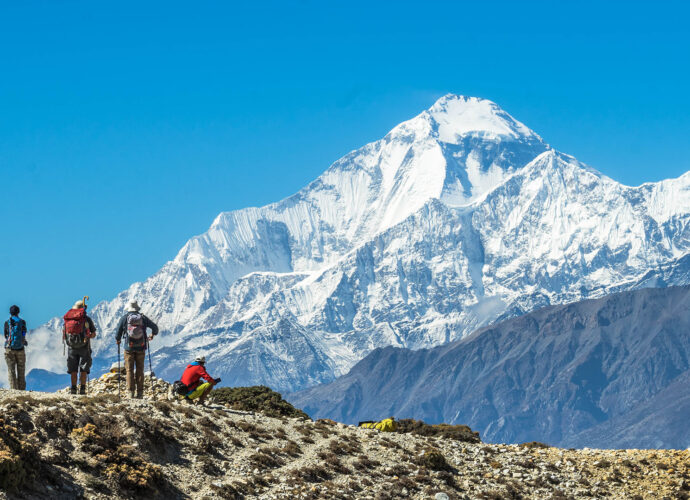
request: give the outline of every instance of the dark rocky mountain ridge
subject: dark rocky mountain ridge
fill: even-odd
[[[648,447],[685,448],[690,447],[690,333],[690,287],[670,287],[622,292],[601,298],[546,308],[481,329],[466,338],[443,346],[415,351],[392,347],[377,349],[334,382],[289,395],[288,399],[314,417],[350,422],[393,415],[400,418],[412,417],[431,422],[463,423],[479,431],[483,440],[493,442],[543,441],[553,445],[585,447]]]

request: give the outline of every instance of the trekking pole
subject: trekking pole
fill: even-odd
[[[153,374],[151,360],[150,345],[149,343],[148,336],[145,332],[146,346],[146,350],[148,351],[150,378],[150,387],[152,394],[152,398],[153,396]]]
[[[149,361],[149,365],[150,377],[151,383],[153,380],[153,378],[154,374],[152,370],[152,366],[151,355],[150,345],[148,342],[148,338],[147,341],[147,348]]]
[[[87,295],[84,295],[82,301],[85,312],[87,308],[87,301],[91,298]],[[89,392],[89,383],[90,373],[87,373],[86,387],[85,390],[87,396]],[[89,355],[91,356],[92,351],[91,348],[90,342],[91,338],[90,335],[87,335],[88,339],[88,344]]]
[[[120,359],[120,345],[118,342],[118,370],[117,374],[118,386],[118,401],[122,400],[121,399],[121,380]]]

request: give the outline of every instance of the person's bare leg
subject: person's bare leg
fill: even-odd
[[[77,384],[77,374],[76,372],[72,372],[71,374],[70,372],[71,380],[71,384],[72,386],[76,386]]]
[[[82,371],[81,373],[80,371],[80,383],[79,394],[84,395],[86,394],[86,382],[88,374],[87,373]]]

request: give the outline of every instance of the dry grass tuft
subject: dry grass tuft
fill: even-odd
[[[408,419],[397,420],[397,431],[401,433],[408,433],[430,437],[441,437],[445,439],[450,439],[463,442],[480,443],[480,438],[479,433],[474,431],[469,427],[465,425],[460,425],[438,424],[430,425],[420,420]]]
[[[417,459],[416,463],[419,465],[434,471],[451,471],[453,470],[443,454],[438,449],[429,449]]]
[[[290,475],[294,481],[299,482],[304,481],[312,483],[319,483],[331,479],[332,476],[328,469],[320,465],[315,465],[313,466],[308,466],[290,471]]]

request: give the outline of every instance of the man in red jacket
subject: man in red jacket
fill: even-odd
[[[204,355],[196,358],[194,362],[188,365],[181,378],[181,382],[187,386],[189,391],[184,397],[189,401],[199,398],[198,404],[203,404],[207,396],[211,391],[213,386],[220,382],[220,378],[214,379],[206,372],[205,365],[206,361]],[[201,379],[207,381],[202,383]]]

